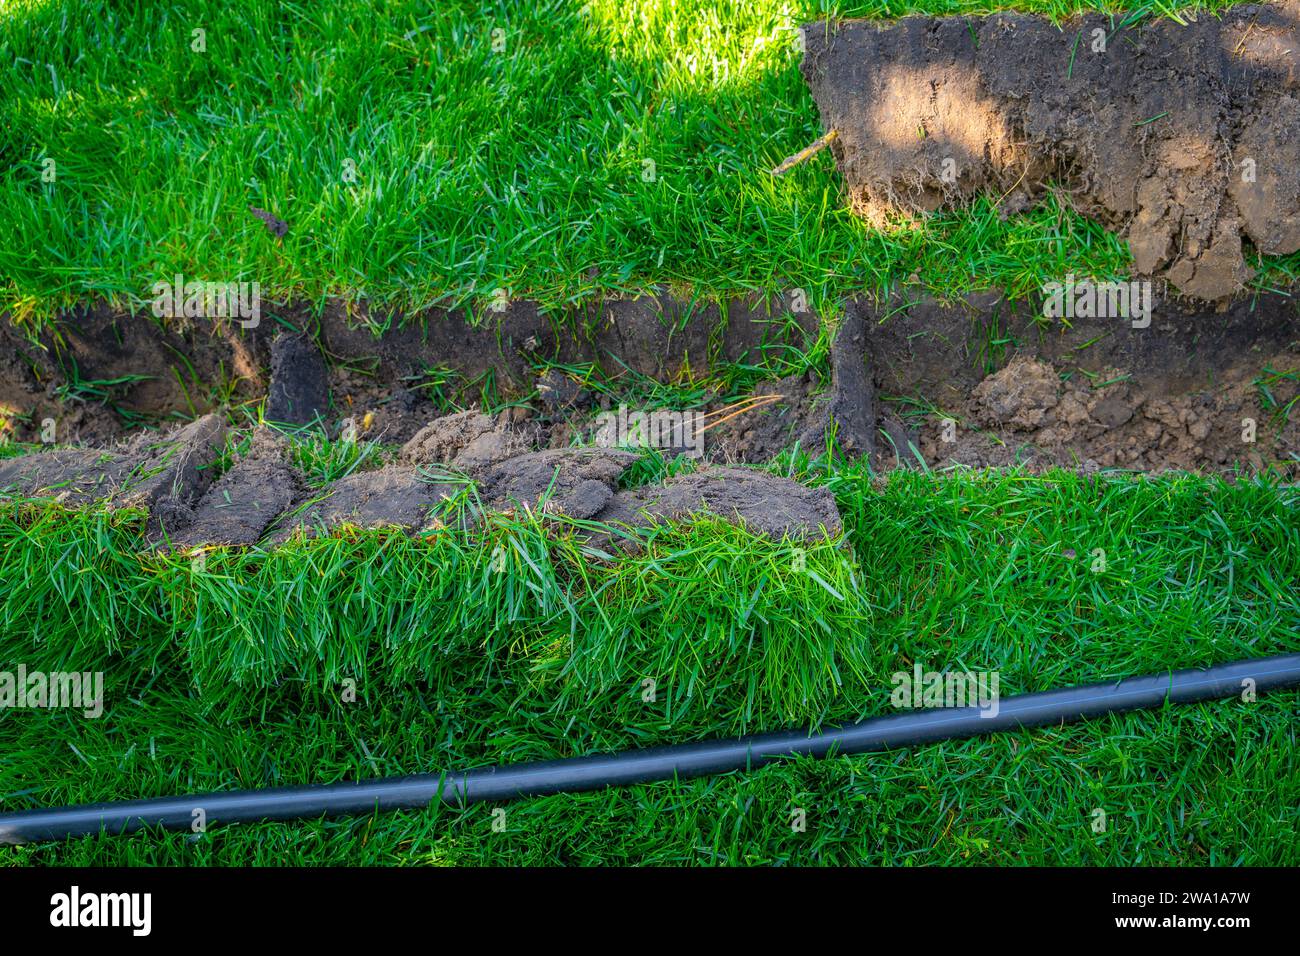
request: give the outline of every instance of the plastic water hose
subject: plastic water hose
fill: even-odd
[[[449,804],[466,804],[592,790],[755,768],[782,757],[805,756],[821,757],[871,752],[1016,729],[1058,724],[1113,713],[1234,696],[1248,689],[1259,692],[1300,684],[1300,653],[1217,665],[1205,670],[1187,670],[1124,679],[1114,683],[1089,685],[1014,696],[1001,700],[996,711],[973,707],[925,710],[886,716],[814,732],[805,729],[543,762],[365,781],[237,791],[31,810],[0,814],[0,843],[51,841],[100,833],[119,834],[154,827],[187,830],[201,817],[206,825],[288,820],[425,808],[438,799]]]

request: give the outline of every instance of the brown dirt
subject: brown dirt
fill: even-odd
[[[638,458],[637,454],[619,450],[595,448],[591,449],[558,449],[535,452],[508,459],[491,468],[481,483],[480,494],[488,506],[496,510],[520,508],[579,519],[593,518],[605,507],[617,490],[620,477]]]
[[[537,435],[531,431],[521,431],[477,411],[466,411],[436,419],[418,432],[401,448],[401,459],[411,465],[442,464],[457,472],[479,476],[496,463],[532,450],[537,442]]]
[[[0,495],[53,496],[69,504],[84,503],[109,496],[135,465],[129,456],[114,452],[85,448],[56,450],[0,461]]]
[[[273,431],[263,428],[254,433],[249,449],[230,469],[211,485],[184,522],[183,531],[171,537],[172,547],[182,549],[202,544],[247,545],[256,543],[267,529],[292,503],[302,488],[302,481],[288,461],[286,444]]]
[[[776,346],[809,347],[817,334],[817,317],[809,311],[790,316],[785,304],[756,298],[732,300],[722,308],[661,295],[575,306],[564,314],[543,314],[532,302],[510,302],[503,313],[486,312],[477,320],[464,310],[430,309],[417,315],[377,314],[331,300],[318,315],[304,303],[267,307],[259,326],[245,330],[240,323],[198,319],[158,321],[146,313],[130,314],[99,302],[68,313],[36,342],[28,341],[0,316],[0,440],[40,442],[44,418],[55,422],[55,443],[105,446],[138,426],[154,427],[232,404],[266,399],[273,377],[276,391],[310,411],[332,402],[335,419],[351,418],[366,438],[400,443],[447,410],[447,404],[476,405],[485,386],[504,397],[527,398],[535,391],[538,366],[545,361],[600,365],[614,377],[641,375],[667,380],[703,376],[720,361],[758,361],[762,350]],[[272,342],[283,324],[300,332],[283,343],[314,343],[325,357],[329,382],[322,388],[313,349],[300,349],[276,376]],[[437,404],[429,373],[449,369],[455,376]],[[287,421],[300,421],[300,412],[274,398],[270,410]],[[69,388],[77,382],[117,382],[100,395]]]
[[[787,538],[805,539],[838,535],[842,530],[842,523],[833,495],[826,488],[810,488],[793,481],[761,472],[723,467],[706,467],[687,475],[678,476],[660,485],[619,491],[595,517],[600,522],[638,527],[647,519],[678,521],[694,515],[709,515],[742,524],[751,530],[776,539]]]
[[[329,373],[323,356],[309,336],[298,334],[282,334],[275,339],[271,347],[271,370],[264,417],[269,422],[305,425],[324,418],[329,409],[330,401]]]
[[[117,312],[100,303],[67,313],[56,329],[34,342],[22,336],[8,323],[0,319],[0,440],[42,441],[43,421],[49,419],[55,443],[107,446],[137,423],[156,426],[211,411],[225,399],[245,400],[265,393],[266,329],[249,333],[238,326],[201,320],[175,320],[165,326],[148,316]],[[105,395],[78,388],[78,383],[90,384]]]
[[[211,484],[213,473],[212,467],[225,445],[226,423],[223,413],[210,413],[172,430],[161,442],[146,432],[133,438],[128,447],[131,454],[138,455],[137,463],[113,498],[113,505],[143,508],[150,513],[150,528],[152,533],[164,533],[187,523],[189,510]]]
[[[785,401],[738,418],[710,434],[705,456],[714,461],[763,460],[797,440],[809,450],[830,427],[855,453],[871,453],[878,468],[913,465],[911,445],[927,466],[1003,466],[1203,470],[1231,473],[1272,467],[1293,475],[1300,460],[1300,427],[1279,410],[1300,394],[1300,309],[1284,294],[1235,301],[1211,316],[1169,301],[1156,301],[1147,327],[1116,319],[1075,319],[1069,324],[1043,320],[1041,303],[1011,302],[982,293],[952,306],[919,296],[850,303],[832,348],[831,381],[825,390],[801,376],[759,385],[757,393],[779,390]],[[223,436],[221,415],[210,415],[160,437],[148,432],[109,448],[52,451],[0,462],[0,486],[12,494],[59,494],[74,503],[100,498],[146,506],[176,544],[278,542],[299,528],[394,525],[410,531],[426,526],[432,504],[472,482],[482,507],[633,525],[708,513],[772,536],[811,537],[840,529],[830,493],[751,471],[708,466],[660,485],[621,489],[620,482],[637,455],[612,449],[545,447],[586,435],[595,406],[575,398],[489,416],[470,411],[436,418],[416,432],[387,467],[350,476],[321,492],[307,490],[270,433],[258,433],[248,454],[204,493]],[[1256,424],[1252,442],[1242,432],[1246,419]],[[1263,403],[1265,383],[1274,405]]]
[[[1041,302],[1013,303],[987,292],[950,306],[906,292],[884,302],[851,301],[832,347],[829,383],[804,375],[760,383],[753,394],[785,396],[773,405],[736,417],[705,433],[705,459],[720,464],[766,462],[794,443],[817,454],[831,429],[843,454],[869,454],[879,469],[914,464],[996,466],[1025,462],[1031,467],[1182,469],[1230,473],[1272,467],[1289,474],[1297,470],[1300,430],[1281,409],[1300,391],[1300,321],[1295,300],[1281,293],[1238,299],[1208,311],[1157,298],[1147,329],[1120,319],[1043,320]],[[532,398],[493,417],[472,411],[448,416],[407,387],[401,362],[418,361],[385,339],[368,376],[335,359],[329,370],[334,403],[327,422],[335,434],[349,417],[366,440],[405,441],[397,461],[411,467],[434,465],[487,482],[497,465],[531,452],[590,442],[600,407],[575,378],[556,369],[541,375],[532,366],[517,399]],[[100,377],[128,374],[133,367],[119,341],[130,343],[152,364],[165,352],[192,371],[191,395],[213,390],[197,370],[240,371],[240,391],[254,401],[266,394],[272,342],[265,331],[164,329],[149,320],[116,320],[91,312],[85,323],[49,351],[18,341],[27,351],[0,365],[0,389],[36,406],[53,399],[61,362],[75,349],[83,368]],[[120,483],[142,454],[112,440],[113,432],[92,442],[107,453],[62,453],[31,466],[50,470],[44,485],[63,484],[73,500]],[[180,413],[177,396],[165,390],[154,393],[151,407],[139,403],[141,383],[125,389],[117,400],[158,416]],[[448,364],[464,357],[472,371],[487,353],[443,356]],[[366,382],[365,389],[339,390],[353,375]],[[136,442],[155,442],[159,433],[136,431]],[[1254,442],[1243,431],[1245,418],[1255,422]]]
[[[310,491],[288,460],[283,439],[265,427],[255,432],[247,452],[210,486],[203,482],[220,452],[221,420],[210,415],[147,447],[138,438],[117,452],[103,453],[82,449],[41,452],[0,463],[0,498],[58,494],[71,505],[107,498],[115,504],[133,504],[150,510],[154,541],[173,549],[282,543],[297,532],[309,534],[346,524],[364,527],[394,526],[410,532],[430,526],[431,506],[470,484],[484,510],[510,513],[521,509],[551,518],[589,519],[637,528],[651,521],[680,520],[701,513],[743,523],[756,531],[780,537],[804,537],[841,530],[833,498],[826,489],[812,490],[791,481],[756,472],[711,467],[657,486],[620,491],[618,482],[639,456],[627,451],[597,448],[551,449],[515,455],[482,468],[478,476],[446,481],[404,462],[346,476],[322,491]]]
[[[1290,420],[1262,402],[1258,380],[1267,372],[1300,374],[1300,312],[1295,301],[1281,296],[1239,301],[1221,315],[1208,318],[1169,302],[1157,302],[1149,328],[1137,329],[1120,319],[1076,319],[1071,330],[1044,324],[1035,308],[980,294],[949,308],[924,297],[860,304],[870,328],[868,347],[882,404],[919,431],[916,442],[928,465],[1000,466],[1021,463],[1038,470],[1056,466],[1093,470],[1111,467],[1147,471],[1254,472],[1268,466],[1294,475],[1300,446],[1300,414]],[[1269,387],[1279,407],[1300,393],[1300,383],[1284,377]],[[1244,419],[1255,422],[1254,441],[1249,441]]]
[[[101,450],[74,448],[32,454],[0,462],[0,496],[52,496],[72,506],[106,498],[119,507],[139,507],[152,512],[155,530],[181,519],[186,510],[206,490],[211,478],[211,465],[221,450],[225,436],[224,417],[212,413],[162,435],[141,434],[127,442]]]
[[[705,432],[704,457],[712,462],[766,462],[798,441],[807,449],[806,436],[824,434],[828,411],[825,402],[818,399],[822,387],[809,375],[798,375],[760,382],[750,393],[750,399],[779,394],[781,399],[723,422]]]
[[[416,471],[403,465],[391,465],[377,470],[354,473],[332,484],[326,493],[318,493],[311,496],[313,503],[297,512],[291,520],[283,523],[276,540],[281,541],[297,531],[313,534],[323,529],[327,530],[346,523],[363,528],[390,526],[408,530],[419,529],[425,525],[429,510],[437,500],[455,492],[456,486],[431,483]]]
[[[983,18],[908,17],[891,25],[859,20],[807,25],[803,70],[826,128],[839,131],[833,148],[855,211],[873,221],[928,213],[992,194],[1009,214],[1039,201],[1053,183],[1064,184],[1076,208],[1126,236],[1138,275],[1164,276],[1185,295],[1212,301],[1232,295],[1252,276],[1241,251],[1243,237],[1266,255],[1300,250],[1300,0],[1280,0],[1266,5],[1245,5],[1181,24],[1163,18],[1113,32],[1111,19],[1091,14],[1057,26],[1035,15],[999,14]],[[1104,51],[1092,49],[1098,30],[1106,39]]]

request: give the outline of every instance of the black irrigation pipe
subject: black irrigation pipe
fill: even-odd
[[[105,832],[116,835],[149,827],[189,830],[201,811],[206,824],[288,820],[426,808],[437,798],[450,805],[503,800],[699,776],[757,767],[779,758],[804,755],[820,757],[876,751],[995,732],[1063,723],[1110,713],[1234,696],[1248,689],[1259,692],[1300,684],[1300,653],[1216,665],[1206,670],[1186,670],[1009,697],[985,717],[979,707],[925,710],[876,718],[815,733],[799,730],[536,763],[368,781],[239,791],[0,813],[0,844],[56,840]]]

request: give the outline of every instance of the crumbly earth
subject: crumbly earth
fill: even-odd
[[[274,540],[282,542],[295,533],[311,535],[345,524],[366,527],[392,526],[409,529],[423,526],[433,505],[438,499],[452,495],[458,488],[425,480],[416,470],[400,465],[390,465],[376,470],[353,473],[334,483],[325,491],[308,493],[305,500],[282,525]]]
[[[776,539],[793,538],[802,540],[838,535],[844,530],[834,497],[827,488],[811,488],[763,472],[714,466],[676,477],[662,484],[617,492],[595,517],[601,522],[636,527],[646,519],[675,521],[702,514],[737,522],[750,529]]]
[[[477,474],[497,463],[532,450],[536,441],[536,434],[512,428],[491,417],[471,410],[435,419],[415,434],[402,447],[401,458],[410,464],[444,464],[454,471]]]
[[[256,543],[269,526],[289,507],[302,489],[302,480],[289,462],[286,443],[268,428],[255,431],[248,452],[209,487],[183,524],[183,529],[169,539],[173,547],[183,549],[202,544],[247,545]]]
[[[1076,317],[1067,324],[1043,319],[1043,305],[981,293],[951,306],[904,292],[889,300],[849,302],[832,346],[830,383],[799,375],[757,385],[755,395],[781,395],[781,401],[731,418],[706,433],[704,465],[658,485],[624,487],[637,453],[589,445],[598,406],[582,389],[551,381],[562,401],[515,407],[493,416],[471,411],[431,417],[379,468],[356,472],[324,489],[311,489],[288,461],[282,440],[269,430],[256,432],[249,451],[208,488],[224,439],[224,417],[210,414],[164,434],[146,433],[102,449],[64,448],[0,461],[0,496],[59,495],[71,505],[101,499],[148,508],[154,537],[173,546],[272,543],[346,523],[367,527],[390,525],[412,532],[439,525],[437,503],[463,491],[483,509],[633,526],[708,513],[778,538],[836,534],[841,525],[829,492],[730,464],[766,460],[797,442],[816,455],[832,433],[840,454],[870,456],[876,468],[1021,465],[1030,468],[1193,470],[1233,474],[1270,468],[1293,476],[1300,461],[1300,425],[1290,413],[1300,402],[1300,308],[1285,294],[1236,300],[1210,316],[1169,299],[1156,299],[1148,321]]]
[[[634,453],[615,449],[591,448],[587,449],[555,449],[536,452],[509,459],[491,468],[484,477],[482,485],[484,499],[494,508],[522,507],[577,519],[594,518],[615,495],[620,477],[639,457]]]
[[[788,479],[736,469],[704,469],[695,476],[680,476],[662,486],[620,491],[620,478],[640,457],[631,451],[603,448],[572,448],[531,451],[489,463],[477,462],[463,473],[436,475],[406,459],[374,470],[355,472],[322,489],[310,489],[290,462],[284,440],[267,427],[255,432],[247,451],[213,483],[202,487],[183,477],[191,470],[210,475],[222,449],[211,440],[221,427],[215,416],[206,416],[147,446],[139,440],[108,453],[82,449],[36,452],[0,463],[0,502],[57,494],[70,505],[102,500],[145,507],[151,514],[151,540],[159,546],[187,552],[209,546],[277,545],[296,534],[308,536],[345,524],[366,528],[395,527],[411,533],[442,525],[433,508],[441,500],[470,489],[482,510],[501,512],[529,511],[546,518],[590,519],[636,527],[658,520],[708,513],[780,537],[837,534],[841,528],[833,497],[823,489],[814,491]],[[158,469],[133,485],[145,467]],[[450,423],[443,432],[453,434],[462,422]]]
[[[1157,302],[1148,328],[1136,328],[1122,319],[1076,319],[1068,332],[1044,323],[1038,309],[978,294],[957,305],[945,306],[923,297],[857,304],[868,316],[870,358],[881,404],[903,421],[927,466],[995,467],[1020,464],[1038,472],[1056,466],[1087,471],[1114,468],[1151,472],[1178,470],[1231,474],[1269,469],[1295,476],[1300,448],[1300,415],[1288,405],[1300,395],[1300,308],[1288,297],[1241,300],[1216,317],[1187,313],[1172,301]],[[903,442],[896,457],[886,441],[883,466],[914,464]]]
[[[225,436],[224,417],[211,413],[161,436],[143,432],[126,442],[100,450],[85,448],[60,449],[0,461],[0,496],[54,497],[72,506],[98,500],[106,500],[119,507],[139,507],[150,511],[156,523],[175,520],[205,491],[211,479],[210,465],[220,452]]]
[[[876,223],[967,203],[981,194],[994,196],[1008,214],[1037,202],[1053,184],[1064,184],[1075,207],[1127,237],[1137,275],[1164,277],[1187,296],[1217,301],[1239,290],[1252,274],[1243,253],[1243,238],[1264,254],[1284,254],[1300,249],[1300,0],[1278,0],[1190,20],[1149,19],[1120,30],[1113,19],[1090,13],[1058,26],[1039,16],[1007,13],[984,17],[908,17],[890,25],[861,20],[809,23],[802,67],[826,129],[838,131],[833,149],[855,211]]]
[[[1042,301],[1009,301],[990,291],[948,305],[904,289],[886,300],[859,299],[847,303],[830,345],[829,375],[819,369],[757,383],[751,394],[764,402],[749,412],[716,393],[705,401],[704,460],[716,464],[765,463],[795,445],[808,453],[869,457],[876,468],[1023,465],[1085,469],[1190,470],[1231,474],[1272,469],[1291,476],[1300,466],[1300,317],[1296,298],[1282,292],[1238,298],[1208,310],[1156,292],[1147,320],[1090,317],[1046,318]],[[596,443],[598,416],[620,398],[590,391],[585,372],[540,365],[498,413],[443,412],[398,369],[386,378],[382,363],[365,376],[330,352],[313,351],[315,338],[297,338],[294,352],[310,370],[329,367],[333,397],[324,424],[332,438],[349,432],[397,451],[394,462],[443,481],[466,475],[484,487],[510,486],[496,466],[537,453]],[[33,467],[49,473],[30,479],[75,502],[118,487],[145,460],[138,448],[157,442],[158,432],[136,429],[133,446],[112,440],[119,431],[32,463],[0,465],[0,477]],[[159,463],[147,467],[154,481],[134,489],[164,527],[178,527],[179,518],[162,514],[180,498],[197,501],[199,485],[180,496],[158,494],[164,483],[186,476],[203,483],[197,471],[163,474]],[[599,478],[585,488],[567,487],[548,506],[587,516],[602,506]],[[275,371],[236,399],[256,403],[278,375],[299,376],[284,351]],[[342,494],[312,510],[311,518],[330,523],[358,507]],[[34,373],[24,358],[11,380],[0,362],[0,384],[24,396]],[[100,319],[88,326],[114,343],[121,334],[142,347],[149,337]],[[258,330],[225,329],[211,347],[256,343]],[[168,347],[180,348],[197,333],[166,330]],[[90,331],[75,340],[84,359],[93,356]],[[57,445],[73,444],[60,417]],[[367,501],[375,497],[358,476],[356,493]],[[520,503],[539,500],[533,488],[519,495]],[[295,496],[295,508],[309,504],[305,495]],[[64,413],[86,403],[64,402]]]
[[[737,298],[718,305],[665,295],[577,304],[564,313],[544,314],[533,301],[511,301],[498,313],[432,308],[413,315],[371,313],[366,307],[331,299],[319,312],[309,303],[290,303],[277,310],[277,320],[245,329],[238,321],[198,319],[159,320],[97,302],[72,310],[32,342],[0,316],[0,440],[106,446],[137,424],[160,425],[229,403],[263,400],[274,390],[267,419],[295,421],[327,404],[336,419],[350,419],[364,438],[399,444],[452,408],[476,405],[489,386],[506,396],[527,397],[536,389],[543,365],[601,366],[613,374],[675,380],[704,375],[723,362],[756,363],[766,348],[810,349],[817,336],[818,317],[793,293],[783,298]],[[281,323],[297,328],[298,334],[280,335]],[[321,389],[321,355],[329,378]]]

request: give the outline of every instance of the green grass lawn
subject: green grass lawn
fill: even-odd
[[[877,488],[862,469],[828,469],[807,460],[786,466],[833,488],[846,519],[848,548],[811,548],[804,573],[794,570],[791,547],[713,524],[660,532],[643,554],[600,563],[524,521],[504,521],[473,542],[456,533],[427,543],[375,532],[301,544],[279,553],[209,554],[206,566],[138,557],[139,522],[131,517],[8,508],[0,517],[0,576],[13,590],[0,609],[0,658],[37,668],[104,671],[105,716],[93,721],[65,712],[11,711],[0,724],[0,793],[9,807],[399,774],[567,756],[889,713],[890,675],[919,661],[928,669],[999,670],[1003,695],[1300,650],[1300,529],[1295,490],[1263,482],[1160,479],[897,474]],[[9,862],[398,862],[1295,863],[1299,822],[1294,691],[1248,703],[1225,701],[825,763],[798,761],[714,779],[510,804],[506,832],[494,832],[488,806],[351,821],[215,830],[201,838],[138,836],[18,850]],[[792,807],[810,811],[806,833],[790,831]],[[508,549],[503,572],[488,567],[495,541]],[[1097,807],[1112,821],[1102,835],[1090,828]],[[361,691],[358,703],[340,701],[349,677]],[[644,680],[656,682],[655,700],[643,700]]]
[[[889,713],[890,675],[919,661],[932,669],[999,670],[1003,695],[1300,650],[1300,521],[1295,490],[1268,481],[990,473],[871,475],[867,469],[788,454],[773,469],[833,489],[845,519],[846,541],[808,549],[797,572],[794,548],[715,523],[658,531],[642,553],[609,559],[519,517],[419,541],[380,531],[295,543],[278,551],[211,552],[204,563],[141,554],[142,516],[25,505],[0,506],[0,667],[105,672],[107,701],[101,720],[58,711],[0,711],[0,805],[3,809],[410,773],[585,754]],[[102,297],[139,306],[160,277],[260,281],[268,297],[351,297],[399,307],[484,302],[497,287],[550,305],[669,282],[712,295],[803,287],[826,314],[847,296],[918,277],[943,296],[998,285],[1020,294],[1064,273],[1119,276],[1129,265],[1122,243],[1057,200],[1003,221],[989,203],[932,218],[919,230],[874,231],[848,215],[829,155],[774,181],[767,170],[821,132],[788,27],[816,17],[1126,8],[1125,4],[652,0],[518,3],[320,1],[310,4],[0,0],[0,308],[31,331],[73,305]],[[752,773],[510,803],[500,832],[489,807],[73,842],[0,852],[0,865],[39,863],[1217,864],[1300,863],[1296,693],[1285,691],[1250,704],[1229,700],[877,755],[783,762]],[[320,480],[356,464],[329,444],[296,447],[299,464]],[[1257,283],[1287,282],[1300,268],[1297,256],[1271,261]],[[252,204],[290,223],[278,240],[247,209]],[[1226,6],[1142,5],[1144,16]],[[636,480],[653,479],[663,463],[639,465]],[[340,700],[347,680],[358,682],[359,702]],[[806,832],[790,828],[795,809],[807,811]]]
[[[793,25],[824,16],[895,16],[911,12],[979,14],[1012,4],[932,0],[832,4],[816,0],[546,0],[524,3],[327,0],[304,5],[186,0],[165,4],[4,0],[0,6],[0,303],[16,320],[40,323],[67,306],[100,296],[136,306],[150,299],[153,282],[177,274],[218,281],[257,280],[271,297],[367,296],[376,303],[406,306],[486,301],[497,287],[553,305],[598,293],[618,294],[668,282],[713,295],[805,288],[815,306],[915,277],[945,296],[995,285],[1022,294],[1066,273],[1118,276],[1129,264],[1125,245],[1057,200],[1003,222],[990,203],[936,217],[919,230],[874,231],[848,215],[829,154],[776,181],[767,170],[821,134],[815,109],[798,73]],[[1081,9],[1134,10],[1147,16],[1205,5],[1027,0],[1015,8],[1064,16]],[[1270,262],[1259,284],[1287,281],[1300,262],[1295,256]],[[289,234],[277,240],[247,208],[267,209],[289,223]]]

